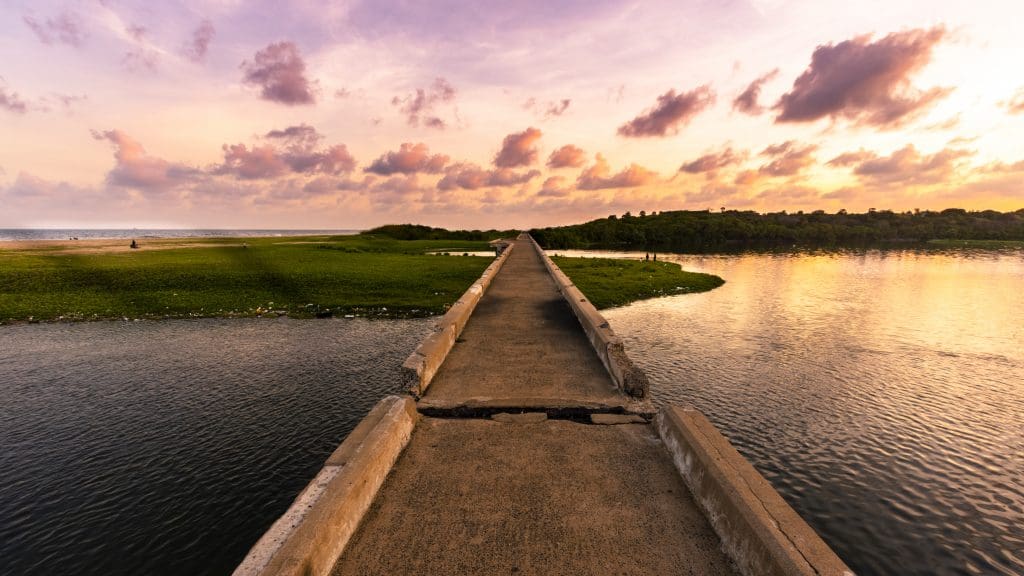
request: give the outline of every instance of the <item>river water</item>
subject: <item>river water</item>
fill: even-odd
[[[280,516],[344,437],[382,396],[398,391],[398,367],[429,329],[430,320],[295,320],[283,319],[184,320],[0,326],[0,574],[228,575],[271,522]]]
[[[722,256],[668,256],[686,269],[718,274],[728,283],[709,293],[661,298],[607,311],[606,316],[625,341],[629,354],[650,374],[655,401],[694,405],[708,416],[787,500],[859,574],[1024,574],[1024,252],[868,252],[853,253]]]
[[[909,252],[671,257],[689,269],[720,274],[728,283],[711,292],[650,300],[605,312],[634,359],[650,373],[656,401],[695,405],[706,414],[859,574],[1024,574],[1024,346],[1024,255],[1020,252]],[[325,458],[381,396],[398,390],[398,366],[428,330],[430,321],[292,320],[285,318],[0,326],[0,574],[227,574],[322,465]]]

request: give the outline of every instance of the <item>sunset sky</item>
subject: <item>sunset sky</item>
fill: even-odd
[[[969,208],[1024,209],[1024,5],[1003,1],[817,0],[523,1],[385,0],[333,2],[258,0],[136,2],[124,0],[11,1],[0,4],[0,227],[364,228],[383,223],[413,222],[450,227],[526,227],[578,222],[615,213],[722,207],[763,211]]]

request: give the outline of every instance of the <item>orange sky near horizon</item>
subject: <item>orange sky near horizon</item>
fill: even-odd
[[[193,0],[153,3],[119,0],[5,2],[0,20],[0,227],[364,228],[384,223],[411,222],[458,228],[527,227],[573,223],[624,211],[725,208],[765,211],[968,208],[1010,211],[1024,208],[1024,79],[1018,71],[1024,42],[1014,28],[1024,7],[987,0],[972,2],[758,0],[618,2],[604,0],[547,2],[353,0],[348,2]]]

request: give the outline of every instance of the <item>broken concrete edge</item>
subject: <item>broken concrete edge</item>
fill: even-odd
[[[495,414],[491,415],[490,419],[497,422],[511,424],[531,424],[545,422],[549,419],[545,412],[524,412],[520,413],[500,412]]]
[[[784,500],[768,482],[732,445],[701,412],[692,408],[664,406],[655,417],[654,426],[698,505],[722,541],[723,548],[745,576],[779,575],[854,576],[852,572],[821,538]]]
[[[421,415],[440,418],[487,418],[499,413],[544,413],[551,419],[586,419],[593,414],[614,414],[639,416],[649,420],[654,417],[656,410],[649,401],[639,401],[625,397],[621,401],[613,402],[588,401],[571,398],[543,397],[523,397],[501,398],[474,397],[455,400],[439,399],[427,397],[418,401],[417,408]]]
[[[549,421],[548,415],[544,412],[506,412],[502,411],[491,415],[489,420],[507,424],[534,424]],[[640,424],[645,425],[649,424],[648,420],[639,415],[625,414],[591,413],[587,421],[591,424],[606,426],[633,424]],[[584,420],[574,419],[580,423]]]
[[[408,396],[387,396],[378,403],[328,459],[320,471],[294,501],[288,509],[255,544],[234,572],[233,576],[270,576],[328,575],[337,561],[375,497],[381,485],[410,439],[418,418],[415,403]]]
[[[552,277],[559,291],[567,301],[581,325],[591,344],[618,388],[628,395],[639,398],[648,398],[650,385],[646,374],[634,364],[625,352],[622,340],[615,334],[607,320],[574,284],[571,280],[551,259],[533,238],[529,237],[530,242],[540,255],[549,273]]]
[[[489,265],[481,275],[435,324],[433,330],[417,347],[403,363],[401,369],[403,381],[408,392],[418,399],[422,396],[458,338],[483,295],[515,247],[513,242]]]

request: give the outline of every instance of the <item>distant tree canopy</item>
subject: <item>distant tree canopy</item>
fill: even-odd
[[[534,229],[529,232],[543,247],[553,249],[590,248],[692,252],[793,247],[856,247],[924,242],[939,239],[975,240],[1024,240],[1024,209],[1003,214],[992,210],[973,212],[954,208],[938,212],[930,211],[898,212],[871,209],[868,213],[854,214],[842,210],[835,214],[828,214],[823,211],[790,213],[784,212],[762,214],[752,211],[667,211],[655,214],[635,216],[628,213],[575,225]]]
[[[381,235],[400,240],[478,240],[487,241],[499,238],[514,238],[519,232],[515,230],[488,230],[484,231],[478,230],[449,230],[442,228],[435,228],[427,226],[410,224],[386,225],[360,232],[365,235]]]

